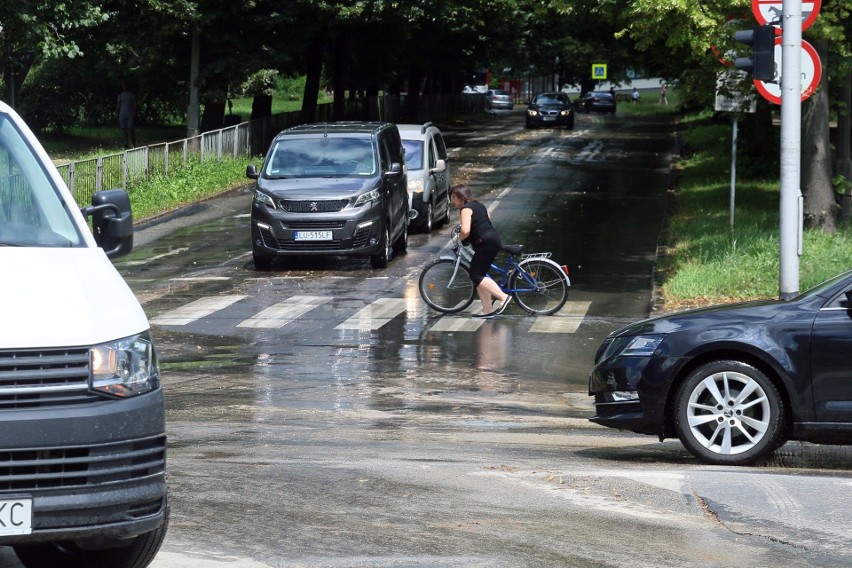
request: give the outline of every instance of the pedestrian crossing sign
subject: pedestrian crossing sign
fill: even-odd
[[[599,64],[592,64],[592,79],[597,80],[603,80],[607,79],[607,64],[597,63]]]

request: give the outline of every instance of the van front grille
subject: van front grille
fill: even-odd
[[[345,208],[349,203],[348,199],[340,200],[319,200],[313,201],[281,200],[279,203],[281,208],[286,211],[292,213],[322,213],[337,212]]]
[[[86,446],[24,449],[0,451],[0,491],[26,491],[39,489],[110,484],[130,481],[163,474],[165,470],[166,435],[160,435],[145,439]]]
[[[24,408],[52,407],[85,404],[104,399],[89,392],[89,348],[70,348],[68,349],[34,350],[0,350],[0,410]]]

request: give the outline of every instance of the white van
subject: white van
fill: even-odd
[[[0,101],[0,545],[11,545],[26,568],[93,566],[116,568],[143,568],[153,560],[166,533],[168,510],[165,475],[166,447],[164,400],[156,354],[145,315],[136,298],[108,259],[132,250],[132,218],[128,196],[122,189],[96,192],[91,205],[80,209],[50,159],[18,115]]]

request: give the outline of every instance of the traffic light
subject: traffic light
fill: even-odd
[[[775,27],[770,25],[756,26],[751,30],[736,31],[734,40],[752,47],[752,57],[736,58],[734,65],[738,69],[751,73],[754,79],[769,82],[773,81],[775,77]]]

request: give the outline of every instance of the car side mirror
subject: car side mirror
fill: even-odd
[[[128,194],[123,190],[117,189],[95,192],[92,198],[92,205],[80,209],[84,216],[92,218],[92,232],[99,247],[103,248],[108,258],[113,258],[127,254],[132,251],[133,241],[133,226],[132,213]]]
[[[403,171],[402,164],[398,162],[394,162],[387,171],[386,174],[387,177],[397,177],[401,175]]]
[[[436,166],[430,170],[430,173],[434,174],[443,172],[447,169],[446,162],[446,161],[442,159],[438,159],[436,163]]]
[[[259,178],[259,174],[255,165],[253,164],[249,164],[246,168],[246,177],[249,178],[253,179],[257,179]]]
[[[847,311],[847,315],[851,318],[852,318],[852,290],[847,290],[845,293],[846,299],[845,306]]]

